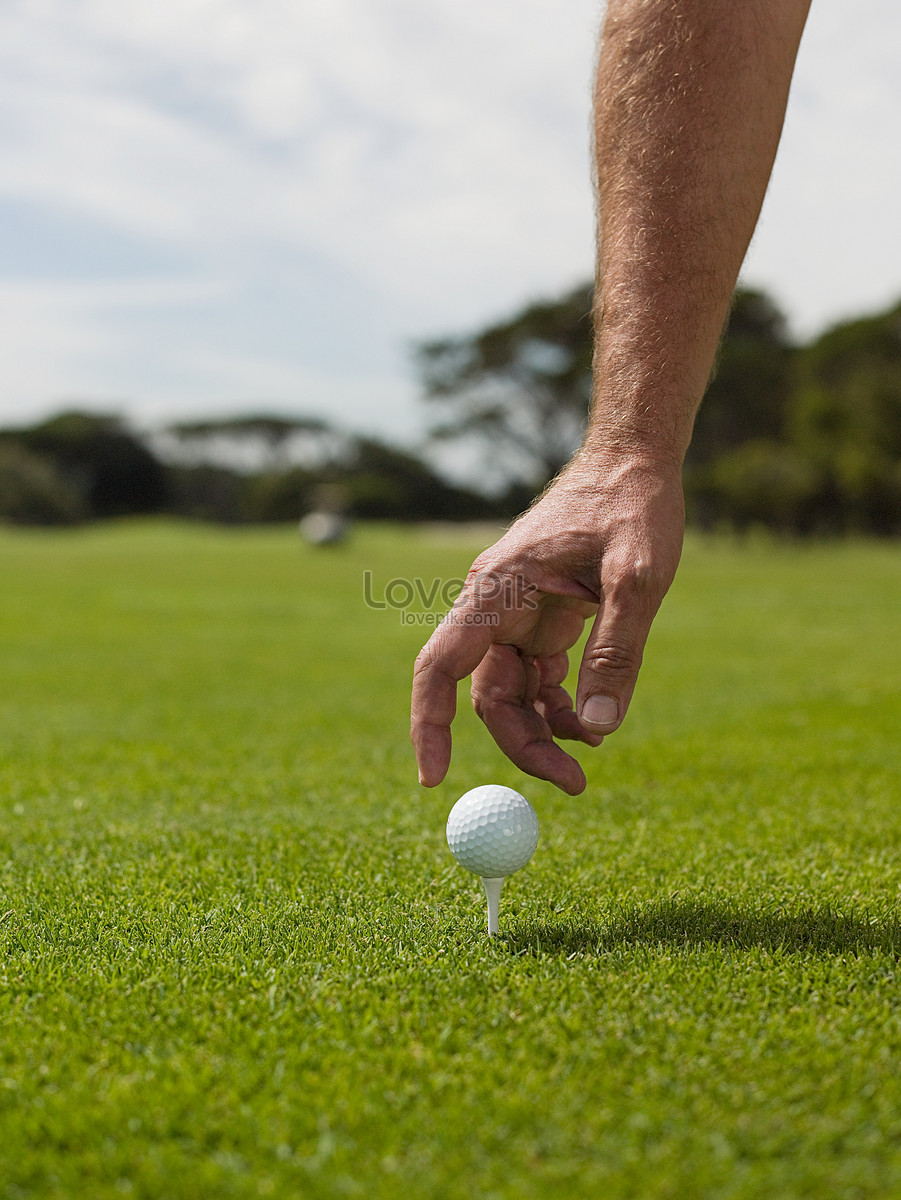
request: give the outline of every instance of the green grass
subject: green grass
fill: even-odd
[[[859,1198],[901,1195],[901,781],[901,546],[864,544],[803,547],[692,542],[654,630],[629,722],[597,752],[581,751],[590,789],[575,800],[522,776],[502,759],[463,702],[450,779],[431,794],[418,790],[407,740],[407,681],[422,631],[363,605],[362,576],[459,576],[480,546],[476,539],[372,528],[330,553],[300,547],[292,531],[218,531],[153,523],[0,537],[0,1198],[418,1197]],[[460,792],[488,780],[521,786],[539,811],[543,838],[532,864],[505,885],[499,940],[487,939],[478,883],[453,864],[443,840],[445,815]]]

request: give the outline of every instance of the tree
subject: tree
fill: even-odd
[[[763,439],[746,442],[723,453],[697,475],[692,492],[692,515],[705,526],[724,520],[740,531],[755,525],[762,525],[782,533],[801,534],[810,530],[821,481],[815,465],[786,443]]]
[[[347,437],[317,417],[250,414],[241,416],[172,424],[155,439],[158,451],[166,461],[191,466],[201,464],[234,469],[245,473],[283,471],[295,466],[314,467],[335,460],[347,451]]]
[[[318,417],[253,414],[172,424],[154,437],[154,444],[168,465],[173,510],[181,515],[228,522],[296,520],[308,508],[308,498],[320,471],[329,471],[348,454],[352,440]]]
[[[349,513],[355,517],[406,520],[447,520],[478,519],[494,515],[491,504],[484,497],[446,482],[417,456],[374,439],[360,438],[345,468],[331,477],[346,490]]]
[[[194,520],[233,524],[246,521],[248,513],[248,477],[228,468],[202,463],[190,466],[172,465],[167,466],[168,488],[168,510],[171,514]]]
[[[80,496],[66,482],[50,461],[32,453],[12,439],[4,438],[0,442],[0,521],[6,520],[16,524],[50,525],[74,523],[84,515]]]
[[[6,436],[31,452],[51,461],[59,474],[78,496],[87,516],[106,517],[162,511],[167,501],[167,480],[165,467],[139,439],[130,432],[118,417],[71,411],[29,428],[6,432]]]
[[[517,478],[537,490],[565,464],[580,441],[591,396],[592,320],[592,285],[580,285],[558,300],[533,303],[508,320],[476,333],[421,343],[415,350],[415,360],[424,385],[425,397],[442,415],[429,432],[434,440],[474,442],[488,452],[493,477],[501,484]]]
[[[430,430],[433,438],[478,441],[488,452],[494,473],[504,479],[518,479],[539,488],[563,466],[579,444],[591,396],[593,339],[591,285],[581,285],[558,300],[532,304],[510,319],[475,334],[422,343],[415,353],[427,401],[443,409],[443,419]],[[763,291],[737,289],[713,375],[698,417],[687,461],[691,468],[748,442],[781,437],[793,382],[795,350],[788,337],[785,319],[773,301]]]
[[[497,515],[497,508],[484,497],[447,483],[417,456],[373,439],[351,438],[341,459],[315,469],[292,467],[286,470],[263,472],[248,479],[246,513],[249,520],[262,522],[295,520],[322,505],[323,493],[330,493],[329,509],[335,507],[353,518],[409,521],[477,519]]]
[[[714,371],[696,420],[686,460],[689,466],[710,461],[719,455],[751,442],[781,438],[784,434],[787,411],[793,392],[797,351],[789,340],[785,318],[774,302],[762,291],[737,288],[720,344]]]
[[[837,324],[806,347],[800,355],[800,382],[789,425],[791,442],[818,467],[824,481],[819,504],[821,527],[886,534],[901,531],[901,303],[881,314]]]

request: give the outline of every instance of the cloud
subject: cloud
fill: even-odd
[[[0,196],[41,213],[52,245],[85,226],[100,269],[102,230],[123,241],[143,271],[156,253],[164,274],[181,254],[179,272],[220,279],[231,303],[211,300],[205,314],[172,304],[167,328],[163,305],[141,322],[103,309],[88,287],[54,291],[40,255],[44,292],[30,294],[19,315],[23,327],[4,349],[4,394],[34,408],[61,394],[125,395],[135,409],[155,408],[168,389],[172,405],[207,406],[225,348],[247,366],[241,386],[250,390],[251,371],[296,395],[292,381],[314,375],[323,404],[409,426],[409,399],[397,404],[388,393],[412,395],[404,345],[412,337],[479,319],[587,273],[592,255],[586,129],[595,4],[580,0],[563,19],[547,0],[508,0],[486,7],[435,0],[426,8],[406,0],[308,0],[302,5],[273,0],[162,0],[138,7],[99,0],[20,0],[0,8]],[[26,274],[6,281],[10,296],[30,282]],[[374,382],[367,410],[364,355]],[[295,312],[293,336],[282,313]]]
[[[3,339],[0,417],[5,424],[41,416],[64,404],[88,403],[118,409],[132,392],[133,364],[116,323],[125,313],[138,314],[155,310],[170,311],[208,301],[221,292],[221,285],[211,280],[131,280],[106,282],[19,282],[0,285],[0,327]]]
[[[7,10],[0,39],[5,45],[0,101],[15,134],[2,140],[0,191],[84,211],[147,236],[205,246],[270,238],[314,247],[403,302],[420,304],[429,290],[444,292],[436,316],[458,295],[461,316],[472,295],[509,297],[589,270],[591,226],[586,133],[593,4],[576,5],[584,19],[563,21],[544,0],[471,7],[435,0],[427,14],[404,0],[287,4],[277,0],[161,0],[146,6],[48,0]],[[38,60],[25,47],[46,46]]]
[[[347,365],[343,370],[305,365],[271,347],[266,355],[225,348],[226,338],[198,336],[197,323],[211,304],[220,311],[235,301],[222,281],[155,279],[88,283],[39,283],[0,285],[0,321],[4,342],[0,424],[16,424],[38,419],[64,407],[85,407],[126,414],[139,425],[150,426],[171,420],[175,414],[198,417],[258,410],[327,415],[336,425],[374,433],[389,428],[406,443],[414,443],[422,434],[423,425],[414,387],[391,372]],[[148,346],[147,331],[175,312],[181,313],[181,328],[169,327],[162,352],[158,340]]]
[[[27,227],[33,254],[16,245],[16,274],[4,276],[3,404],[41,405],[74,391],[125,398],[137,411],[208,409],[230,378],[247,394],[320,395],[323,411],[360,413],[393,429],[409,428],[413,389],[404,349],[410,338],[471,327],[586,277],[593,261],[588,139],[590,75],[601,0],[428,0],[160,0],[137,6],[115,0],[10,0],[0,7],[0,200],[34,218],[0,230],[0,251]],[[901,98],[895,51],[901,43],[901,10],[889,0],[862,0],[852,11],[838,0],[816,0],[800,57],[782,151],[746,269],[747,279],[772,289],[806,332],[837,314],[884,302],[901,288],[896,197],[901,183],[895,133]],[[107,303],[124,278],[145,301]],[[67,242],[80,252],[60,255],[57,274],[47,249]],[[113,245],[123,248],[118,270],[110,263]]]
[[[901,8],[887,0],[862,0],[852,8],[835,0],[821,0],[813,3],[798,59],[786,124],[768,196],[743,274],[773,289],[803,334],[812,334],[836,319],[881,307],[901,297],[901,230],[897,217],[897,197],[901,188],[901,161],[897,133],[901,110],[901,75],[898,70],[898,50],[901,45]]]
[[[422,423],[413,389],[403,386],[393,377],[347,372],[337,381],[331,372],[305,369],[290,361],[255,357],[219,351],[184,351],[179,354],[178,366],[183,377],[194,378],[192,414],[242,413],[262,408],[268,412],[323,413],[337,426],[375,433],[389,426],[407,443],[414,443],[422,433]],[[144,422],[166,417],[168,407],[164,398],[151,398],[142,404],[139,415]]]

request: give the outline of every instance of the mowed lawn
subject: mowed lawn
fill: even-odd
[[[811,546],[689,540],[678,580],[658,617],[628,724],[598,751],[580,751],[590,788],[576,799],[522,776],[503,759],[462,699],[449,781],[431,793],[418,788],[407,735],[409,671],[424,630],[364,603],[364,571],[375,600],[392,580],[459,577],[484,543],[477,534],[360,528],[346,547],[315,552],[288,529],[256,531],[126,523],[74,532],[0,533],[0,1197],[371,1197],[402,1198],[658,1197],[852,1200],[901,1194],[901,545],[845,543]],[[538,811],[543,837],[531,865],[505,885],[499,939],[488,940],[479,883],[452,862],[443,837],[447,812],[462,791],[491,780],[523,789]]]

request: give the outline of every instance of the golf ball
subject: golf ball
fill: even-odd
[[[468,791],[456,802],[449,815],[446,832],[449,847],[457,861],[468,870],[484,878],[503,878],[519,870],[531,859],[539,839],[538,817],[527,799],[512,789],[499,785],[484,785]]]

